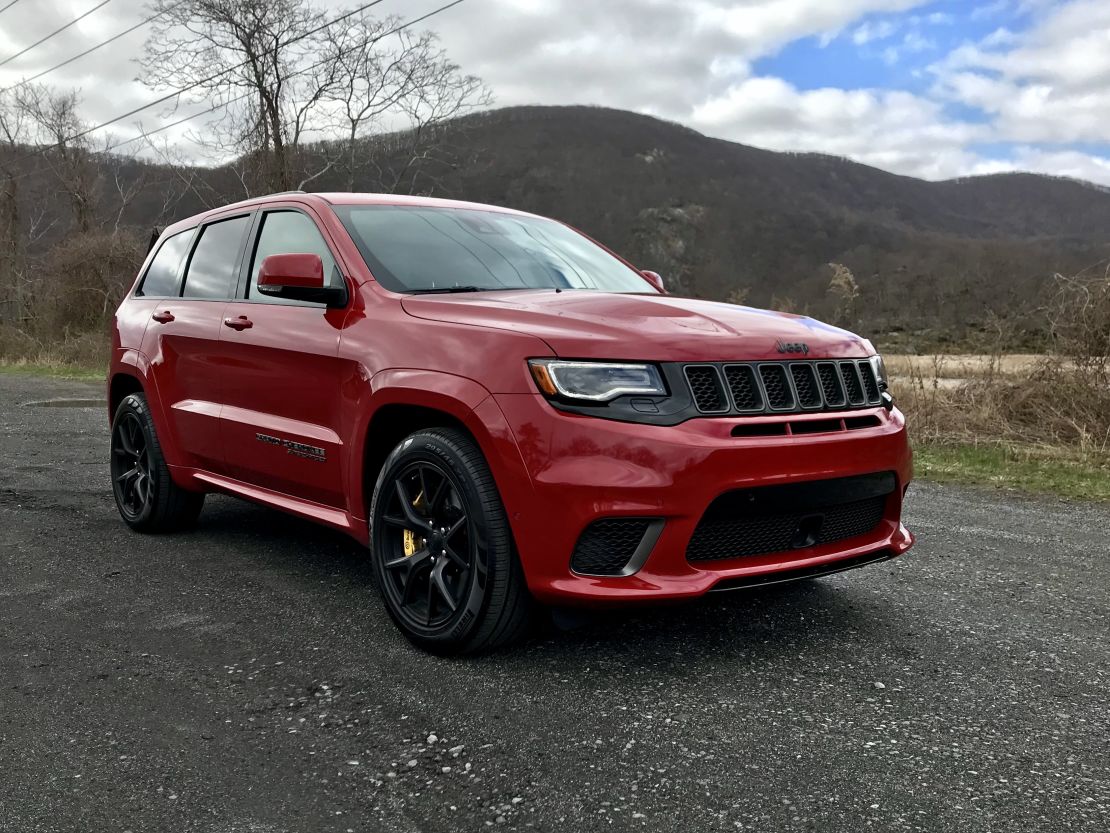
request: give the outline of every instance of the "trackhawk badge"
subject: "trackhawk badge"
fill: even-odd
[[[776,349],[781,354],[797,354],[808,355],[809,351],[808,345],[803,342],[797,342],[787,343],[789,342],[776,341]]]

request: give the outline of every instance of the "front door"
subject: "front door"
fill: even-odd
[[[343,480],[343,444],[339,435],[340,365],[337,355],[345,309],[327,309],[320,304],[271,298],[257,292],[257,278],[262,259],[274,253],[312,253],[320,256],[327,276],[338,285],[344,280],[332,252],[311,215],[295,209],[279,209],[262,213],[247,262],[242,297],[227,306],[227,326],[222,327],[220,347],[225,389],[221,424],[224,452],[230,475],[245,482],[333,508],[346,508]]]

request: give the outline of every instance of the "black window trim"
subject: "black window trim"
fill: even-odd
[[[259,243],[265,215],[282,212],[294,212],[302,214],[313,224],[325,245],[346,288],[348,300],[343,309],[349,306],[353,297],[352,283],[327,232],[312,214],[299,205],[290,203],[267,204],[256,209],[247,236],[247,245],[240,259],[239,272],[234,295],[231,301],[237,303],[286,307],[298,307],[326,311],[330,308],[320,303],[293,301],[280,304],[275,304],[247,297],[249,288],[254,257]]]
[[[238,282],[236,276],[240,274],[246,245],[256,222],[257,210],[251,209],[210,218],[203,223],[198,225],[182,268],[178,286],[178,295],[182,300],[226,303],[233,300],[238,287]],[[184,296],[184,292],[189,268],[205,229],[215,224],[242,218],[249,218],[246,229],[241,238],[235,265],[232,271],[232,279],[229,283],[229,296],[222,298],[205,298]]]
[[[190,256],[196,241],[196,233],[200,226],[197,225],[171,234],[164,234],[155,248],[132,293],[132,297],[147,299],[158,299],[180,297],[183,285],[184,269],[185,264]],[[177,274],[176,281],[177,295],[143,295],[143,288],[147,279],[150,269],[161,250],[169,240],[184,234],[190,235],[185,250],[177,265]]]

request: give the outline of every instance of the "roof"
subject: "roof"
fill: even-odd
[[[194,226],[231,209],[250,209],[274,203],[298,202],[310,205],[324,204],[329,206],[350,205],[388,205],[482,210],[524,216],[536,216],[529,213],[509,208],[472,202],[417,196],[350,192],[310,193],[299,191],[289,191],[254,197],[208,210],[175,222],[165,229],[165,234],[172,234]]]

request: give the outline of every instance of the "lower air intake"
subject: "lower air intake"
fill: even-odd
[[[883,520],[888,496],[896,489],[896,480],[892,471],[879,474],[732,491],[720,496],[709,506],[698,525],[687,548],[687,560],[693,562],[704,562],[791,551],[854,538],[874,531]]]
[[[571,567],[577,573],[589,575],[614,576],[623,574],[636,554],[650,527],[655,523],[652,519],[632,518],[611,518],[596,521],[590,524],[581,535],[572,554]]]

